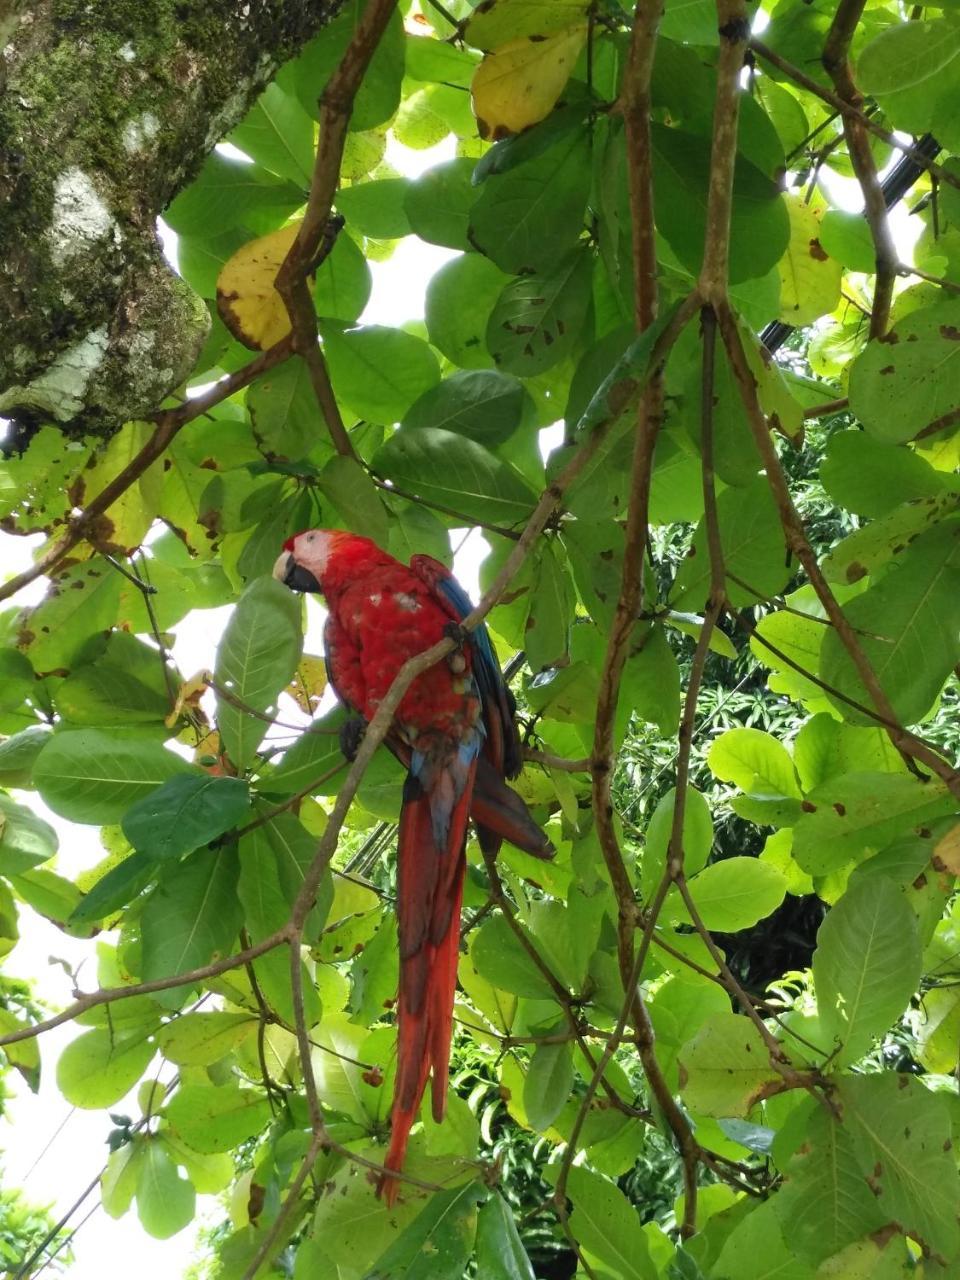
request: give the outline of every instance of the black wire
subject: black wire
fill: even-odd
[[[880,184],[885,206],[888,211],[899,203],[925,171],[925,167],[910,155],[902,155]],[[774,321],[767,325],[760,334],[760,340],[771,354],[776,352],[794,330],[794,326],[780,321]],[[933,160],[941,150],[941,146],[930,133],[924,135],[914,144],[913,151],[927,160]]]

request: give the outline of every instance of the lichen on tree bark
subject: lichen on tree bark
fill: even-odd
[[[151,412],[188,375],[210,323],[205,306],[167,265],[156,230],[156,217],[198,169],[206,153],[244,114],[278,67],[335,14],[341,0],[113,0],[108,6],[81,0],[41,0],[0,18],[0,371],[0,412],[22,427],[52,420],[70,435],[109,435],[125,420]]]

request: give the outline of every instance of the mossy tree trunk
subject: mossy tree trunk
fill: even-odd
[[[148,413],[188,374],[208,328],[207,309],[165,263],[156,231],[156,217],[196,170],[219,138],[242,117],[279,65],[320,29],[338,9],[340,0],[114,0],[106,5],[81,0],[41,0],[0,18],[0,412],[22,427],[53,420],[71,434],[108,434],[125,420]]]

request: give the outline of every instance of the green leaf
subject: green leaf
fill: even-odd
[[[860,861],[864,851],[882,849],[898,836],[914,831],[930,820],[953,812],[955,804],[944,785],[934,780],[925,781],[910,774],[895,774],[880,772],[856,772],[833,778],[812,790],[804,801],[802,814],[795,827],[793,853],[801,867],[813,875],[824,875],[853,861]]]
[[[539,1132],[549,1129],[569,1100],[573,1089],[574,1077],[572,1044],[567,1041],[559,1044],[545,1043],[537,1045],[530,1060],[524,1084],[523,1103],[530,1125]]]
[[[361,250],[349,235],[339,235],[332,250],[316,274],[313,291],[314,301],[318,316],[324,319],[351,323],[358,319],[365,308],[371,294],[372,280],[370,268]]]
[[[58,839],[54,829],[25,806],[18,803],[0,791],[0,874],[8,876],[22,873],[54,856],[58,847]]]
[[[894,22],[867,44],[860,55],[857,70],[857,84],[862,91],[876,99],[894,127],[919,134],[929,131],[953,133],[956,96],[960,83],[960,32],[951,20],[940,18],[906,22]],[[952,138],[946,144],[953,149]]]
[[[856,583],[869,574],[875,578],[894,558],[899,564],[899,558],[923,533],[932,532],[957,514],[960,502],[956,493],[944,492],[936,495],[914,499],[904,503],[855,530],[840,541],[822,563],[824,575],[830,582],[847,585]]]
[[[130,806],[171,778],[195,772],[191,765],[156,742],[136,737],[124,737],[117,731],[90,728],[79,730],[66,730],[52,735],[34,764],[34,782],[44,802],[56,813],[75,822],[101,825],[119,821]]]
[[[814,1268],[795,1256],[793,1232],[791,1228],[788,1245],[776,1213],[776,1200],[780,1197],[773,1197],[773,1202],[762,1203],[741,1220],[725,1240],[712,1270],[718,1276],[735,1276],[739,1280],[814,1280]]]
[[[24,654],[13,648],[2,648],[0,652],[0,711],[12,710],[21,706],[34,687],[35,677],[31,662]]]
[[[746,1016],[732,1013],[718,1013],[709,1017],[679,1052],[680,1087],[686,1104],[694,1112],[707,1116],[724,1117],[735,1116],[746,1117],[753,1106],[771,1091],[770,1087],[780,1081],[780,1076],[770,1065],[768,1051],[755,1026]]]
[[[366,1029],[351,1023],[344,1013],[328,1014],[310,1036],[320,1051],[312,1056],[319,1094],[326,1106],[332,1110],[348,1116],[367,1127],[376,1116],[376,1108],[369,1105],[372,1090],[364,1084],[361,1047],[368,1034]]]
[[[430,341],[452,364],[469,369],[489,369],[494,367],[494,360],[487,346],[487,332],[489,318],[510,278],[493,263],[478,253],[465,253],[444,265],[432,276],[427,287],[425,302],[425,319]]]
[[[191,1182],[181,1176],[163,1140],[154,1138],[146,1142],[142,1158],[138,1163],[136,1193],[138,1217],[146,1233],[156,1239],[167,1239],[185,1228],[194,1218],[196,1192]]]
[[[429,390],[412,405],[401,424],[406,429],[438,428],[460,434],[491,450],[511,437],[520,425],[527,399],[522,383],[514,376],[490,370],[458,370]]]
[[[477,1227],[477,1205],[485,1200],[488,1193],[479,1182],[472,1182],[467,1185],[435,1193],[426,1206],[395,1242],[366,1273],[365,1280],[460,1280],[473,1250]]]
[[[0,742],[0,786],[23,786],[31,784],[32,767],[37,757],[50,739],[52,733],[48,727],[39,725],[31,725]]]
[[[536,502],[536,495],[524,477],[509,463],[502,460],[474,441],[440,428],[400,429],[385,443],[372,459],[371,468],[404,489],[466,517],[510,527],[526,520]]]
[[[831,209],[824,214],[819,225],[819,241],[823,250],[849,270],[871,274],[876,270],[876,257],[869,226],[865,218],[860,214]]]
[[[568,1179],[568,1194],[574,1206],[569,1225],[575,1238],[586,1251],[625,1280],[655,1280],[656,1273],[636,1210],[614,1183],[581,1165],[570,1168]]]
[[[773,1199],[773,1206],[796,1253],[815,1264],[837,1252],[849,1243],[881,1228],[886,1220],[859,1168],[849,1130],[824,1109],[811,1103],[802,1112],[803,1128],[798,1147],[787,1161],[779,1161],[786,1183]]]
[[[765,478],[759,477],[745,488],[723,490],[718,496],[717,513],[726,574],[727,597],[735,607],[749,606],[778,594],[791,577],[778,511]],[[699,611],[706,605],[710,588],[710,568],[705,523],[698,525],[688,557],[683,560],[671,592],[670,604],[673,609]]]
[[[394,11],[368,65],[352,107],[349,126],[354,132],[371,130],[389,120],[398,107],[404,67],[405,44],[402,20],[399,11]],[[344,8],[333,21],[325,24],[322,32],[305,46],[297,59],[284,70],[280,81],[292,84],[306,112],[318,119],[320,97],[329,79],[339,64],[353,38],[366,5],[364,0],[358,0]]]
[[[357,1021],[368,1027],[394,1007],[398,988],[399,962],[396,922],[392,916],[384,917],[374,936],[362,946],[362,950],[354,958],[350,971],[353,984],[350,1008]]]
[[[362,466],[353,458],[337,455],[326,463],[317,481],[317,486],[337,511],[348,529],[369,538],[382,547],[387,545],[389,538],[388,516],[379,492]]]
[[[820,1022],[831,1043],[825,1046],[830,1052],[841,1046],[834,1061],[839,1065],[857,1061],[902,1012],[919,986],[921,971],[921,951],[916,917],[899,887],[883,876],[853,879],[845,893],[832,908],[818,931],[813,968]]]
[[[672,787],[659,801],[648,824],[642,864],[641,879],[644,897],[648,899],[654,895],[665,869],[674,815],[676,792]],[[687,787],[684,809],[683,836],[684,864],[686,875],[693,876],[705,866],[713,844],[714,831],[709,807],[703,795],[693,787]]]
[[[732,932],[751,927],[779,907],[786,893],[786,880],[782,873],[774,867],[753,857],[733,856],[706,867],[689,880],[688,887],[699,914],[706,928],[713,931]],[[690,923],[685,907],[679,899],[674,898],[664,918]]]
[[[405,200],[412,184],[405,178],[386,178],[353,184],[340,190],[336,197],[336,205],[339,212],[344,215],[350,228],[363,235],[385,240],[400,238],[410,233],[411,229],[405,210]]]
[[[486,343],[498,367],[519,376],[531,377],[556,365],[573,351],[584,329],[591,301],[592,255],[584,250],[577,250],[558,262],[547,274],[522,276],[505,286],[487,322]]]
[[[322,439],[317,419],[316,403],[306,364],[295,356],[257,379],[247,394],[247,403],[255,441],[265,453],[296,460],[305,457]]]
[[[467,250],[472,247],[468,235],[468,226],[471,209],[478,196],[472,181],[474,161],[466,157],[461,157],[429,169],[407,187],[404,204],[405,214],[413,231],[422,240],[454,249]]]
[[[149,1139],[145,1136],[139,1136],[110,1153],[101,1180],[101,1201],[105,1210],[111,1218],[117,1219],[128,1211],[134,1196],[139,1169],[145,1154],[145,1145]]]
[[[904,502],[938,495],[950,486],[950,476],[934,469],[925,459],[906,447],[883,444],[858,430],[838,431],[830,437],[820,472],[821,483],[834,502],[859,515],[876,518]]]
[[[179,235],[204,237],[215,228],[220,234],[241,224],[255,235],[269,233],[305,201],[302,186],[284,180],[255,164],[228,158],[214,151],[207,158],[199,176],[182,191],[163,213],[164,221]]]
[[[344,769],[348,766],[340,747],[339,730],[347,715],[346,710],[338,706],[310,725],[284,754],[276,768],[261,775],[259,790],[270,795],[294,795],[316,782],[315,795],[335,795],[342,783],[342,777],[335,774],[322,783],[317,780],[339,766]]]
[[[225,1152],[263,1131],[271,1120],[271,1111],[268,1099],[260,1092],[230,1084],[222,1086],[194,1084],[183,1084],[164,1108],[163,1114],[173,1134],[188,1146],[201,1153]]]
[[[83,925],[100,921],[132,902],[154,880],[158,867],[155,857],[134,853],[107,872],[81,899],[69,918],[70,924]]]
[[[242,121],[229,136],[229,141],[265,168],[299,186],[305,191],[309,189],[314,165],[313,122],[293,95],[286,93],[275,82],[269,84]]]
[[[218,645],[215,674],[218,684],[255,712],[266,712],[293,677],[302,649],[300,621],[301,605],[299,598],[275,579],[263,577],[252,581],[240,598]],[[217,721],[225,749],[233,762],[241,768],[250,767],[267,728],[268,723],[217,695]]]
[[[849,387],[850,407],[872,437],[894,445],[915,438],[920,432],[955,422],[960,398],[960,298],[908,313],[883,338],[871,340],[851,366]]]
[[[530,670],[536,673],[547,667],[562,665],[568,651],[569,631],[574,611],[573,592],[568,570],[555,553],[551,542],[542,540],[533,570],[535,585],[530,597],[530,604],[524,631],[524,644]]]
[[[534,1272],[519,1235],[512,1210],[500,1193],[494,1193],[479,1209],[476,1243],[476,1252],[478,1271],[486,1280],[534,1280]]]
[[[505,920],[498,916],[485,921],[475,936],[470,953],[473,964],[479,974],[493,986],[507,992],[538,999],[553,999],[553,989]]]
[[[575,245],[582,232],[585,206],[590,185],[589,140],[585,129],[569,133],[539,155],[505,173],[490,176],[483,185],[470,216],[470,242],[508,274],[548,274]]]
[[[68,1102],[75,1106],[86,1109],[106,1108],[119,1101],[142,1076],[155,1053],[154,1046],[142,1025],[124,1034],[115,1029],[96,1029],[85,1032],[67,1045],[57,1063],[57,1086]]]
[[[253,1034],[259,1021],[250,1014],[227,1012],[190,1012],[165,1024],[156,1035],[157,1044],[165,1058],[181,1067],[207,1066],[225,1056]]]
[[[654,162],[657,178],[655,190],[656,222],[678,258],[691,273],[699,272],[703,253],[711,147],[710,138],[655,123],[652,127]],[[782,258],[790,238],[789,216],[776,184],[752,164],[738,156],[734,182],[729,278],[734,283],[764,275]]]
[[[198,850],[181,864],[170,864],[144,908],[141,918],[142,948],[142,977],[147,980],[174,976],[208,963],[215,958],[228,954],[235,941],[241,920],[236,890],[238,872],[236,850],[229,847],[219,850]],[[175,1007],[182,1002],[185,989],[174,988],[158,996],[161,1002]]]
[[[249,789],[243,780],[235,778],[188,774],[172,778],[155,791],[136,803],[123,817],[123,833],[138,852],[158,861],[174,858],[205,845],[243,821],[250,812]]]
[[[944,1258],[954,1258],[960,1248],[960,1231],[955,1210],[960,1196],[960,1180],[949,1140],[950,1122],[946,1095],[929,1092],[917,1078],[888,1071],[875,1075],[841,1077],[838,1083],[839,1099],[845,1123],[852,1134],[857,1160],[886,1220],[898,1223],[903,1231]]]
[[[901,723],[916,723],[931,709],[943,685],[960,658],[960,523],[953,522],[932,529],[906,549],[881,579],[843,607],[845,615],[857,632],[857,639]],[[833,690],[871,709],[873,702],[835,628],[825,628],[818,671]],[[871,725],[873,718],[831,693],[829,698],[848,722]]]
[[[69,671],[78,652],[92,636],[109,628],[115,624],[123,579],[99,556],[55,574],[47,596],[35,608],[23,610],[18,619],[18,643],[27,653],[38,674],[56,672],[62,675]]]
[[[400,421],[417,398],[440,380],[439,364],[429,346],[421,339],[397,329],[374,325],[344,330],[325,324],[321,327],[324,348],[335,392],[359,417],[384,425]]]
[[[745,792],[752,794],[799,797],[800,793],[792,760],[784,745],[772,735],[753,728],[737,727],[726,731],[712,743],[707,754],[707,762],[714,775],[723,781],[732,782]]]

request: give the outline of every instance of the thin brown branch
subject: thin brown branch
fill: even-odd
[[[280,1239],[283,1230],[291,1216],[299,1198],[300,1193],[323,1146],[321,1138],[315,1133],[312,1137],[307,1151],[285,1196],[275,1219],[267,1231],[250,1264],[243,1274],[243,1280],[254,1280]]]
[[[849,397],[840,397],[835,400],[816,405],[804,410],[803,415],[804,419],[814,419],[828,416],[849,409]]]
[[[529,747],[525,747],[522,752],[524,761],[538,763],[548,768],[570,773],[589,773],[591,765],[590,758],[570,759]]]
[[[926,272],[914,266],[900,263],[897,268],[897,274],[903,277],[914,276],[925,281],[951,292],[960,293],[960,283]]]
[[[883,336],[888,326],[899,260],[887,217],[886,206],[861,107],[862,97],[854,81],[849,55],[850,45],[865,6],[865,0],[840,0],[825,42],[822,60],[840,98],[858,111],[843,114],[843,123],[848,153],[864,199],[864,216],[869,227],[874,248],[876,272],[870,323],[870,338]]]
[[[369,476],[374,485],[385,492],[442,513],[460,521],[466,527],[481,527],[510,540],[518,540],[519,532],[515,529],[511,529],[478,519],[474,516],[458,511],[443,504],[430,500],[398,487],[393,482],[387,483],[366,467]]]
[[[859,108],[846,101],[836,93],[826,88],[759,40],[755,38],[750,40],[750,49],[763,60],[775,67],[795,83],[828,104],[842,117],[857,117],[865,129],[911,159],[918,167],[929,172],[948,185],[960,189],[960,178],[926,157],[914,147],[904,142],[893,133],[879,125]]]
[[[177,975],[113,988],[105,988],[81,996],[59,1013],[29,1026],[0,1036],[0,1047],[32,1038],[74,1019],[93,1008],[121,1000],[193,984],[240,967],[287,941],[289,936],[289,926],[285,926],[266,938],[235,954]]]
[[[34,565],[0,585],[0,602],[9,599],[24,587],[55,569],[81,541],[85,540],[95,519],[108,510],[144,473],[163,453],[183,426],[201,416],[207,411],[250,383],[262,373],[276,366],[289,356],[292,348],[289,337],[276,344],[243,368],[216,383],[203,394],[192,398],[177,407],[158,411],[152,419],[157,425],[153,434],[136,456],[94,497],[83,511],[70,518],[64,536],[44,553]]]
[[[290,317],[294,349],[306,361],[312,385],[334,447],[340,455],[357,458],[336,402],[325,361],[318,345],[317,318],[308,280],[321,258],[321,245],[331,246],[335,235],[331,215],[353,103],[368,66],[396,6],[396,0],[372,0],[363,11],[347,49],[321,93],[318,144],[307,207],[299,232],[278,272],[275,284]]]

